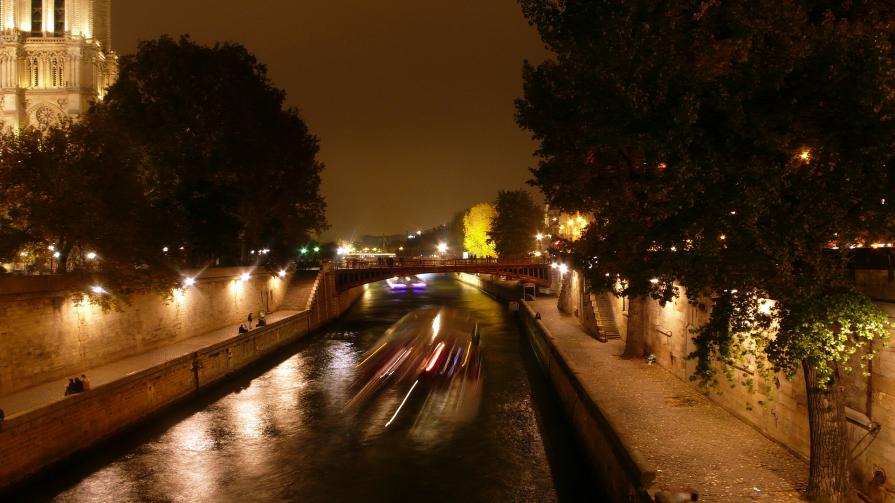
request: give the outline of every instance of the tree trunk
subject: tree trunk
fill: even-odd
[[[850,484],[848,468],[849,464],[849,451],[845,411],[844,388],[841,384],[838,365],[832,380],[824,390],[819,388],[815,369],[806,361],[802,361],[807,391],[810,438],[810,460],[809,479],[807,495],[810,500],[827,503],[845,503],[849,500]]]
[[[58,248],[60,256],[56,259],[57,261],[56,273],[62,274],[67,272],[68,259],[69,259],[71,252],[73,248],[73,244],[67,243]]]
[[[647,298],[641,296],[629,298],[628,315],[628,319],[624,352],[622,358],[640,358],[644,357],[647,351],[646,336],[649,324],[648,319]]]

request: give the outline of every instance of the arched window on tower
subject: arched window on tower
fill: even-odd
[[[29,72],[30,83],[33,88],[39,87],[39,64],[40,62],[38,58],[34,57],[29,60],[30,67]]]
[[[65,32],[65,0],[54,0],[54,36],[59,37],[63,37]]]
[[[53,57],[51,62],[52,87],[64,87],[63,74],[63,65],[61,59],[58,57]]]
[[[38,37],[43,36],[43,0],[31,0],[31,36]]]

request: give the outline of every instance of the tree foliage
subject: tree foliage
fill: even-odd
[[[325,229],[324,202],[319,193],[321,164],[316,157],[320,146],[295,109],[284,109],[285,93],[271,84],[265,67],[241,45],[230,43],[201,46],[184,37],[178,40],[166,37],[141,43],[136,54],[121,58],[119,78],[93,113],[106,117],[145,148],[151,164],[155,195],[168,199],[180,216],[170,224],[166,237],[172,245],[185,245],[194,262],[215,259],[230,263],[248,260],[249,250],[267,248],[279,261],[293,256],[299,243],[306,240],[308,233]]]
[[[34,263],[49,270],[49,264],[55,264],[59,272],[71,271],[83,274],[104,273],[104,284],[123,293],[149,287],[168,287],[175,277],[161,254],[160,237],[170,217],[166,204],[151,197],[152,188],[147,176],[149,169],[140,148],[123,140],[107,123],[94,119],[75,124],[68,122],[42,130],[30,128],[18,132],[8,131],[0,135],[0,233],[5,237],[2,258],[10,261],[15,253],[27,253]],[[88,258],[89,253],[97,253],[96,258]]]
[[[464,214],[463,221],[464,236],[463,241],[463,246],[467,252],[472,256],[482,258],[497,257],[494,242],[490,241],[489,234],[492,228],[493,222],[497,215],[495,206],[490,203],[481,203],[472,207]]]
[[[576,248],[593,284],[630,296],[648,295],[665,302],[678,294],[677,285],[685,287],[690,298],[712,297],[712,318],[696,337],[700,376],[707,380],[742,357],[758,352],[776,368],[790,374],[806,362],[819,382],[807,383],[811,394],[829,384],[851,354],[887,334],[879,311],[867,298],[849,289],[847,246],[892,237],[895,220],[891,207],[895,98],[892,7],[879,2],[823,2],[764,0],[749,2],[522,0],[523,10],[554,54],[554,59],[524,69],[525,97],[517,102],[518,120],[539,142],[540,163],[534,171],[534,183],[544,191],[550,203],[566,209],[592,212],[597,218]],[[809,496],[843,497],[817,477],[813,457]],[[775,299],[770,311],[760,299]],[[826,250],[835,241],[840,252]]]
[[[495,205],[496,215],[493,221],[490,233],[497,255],[501,257],[522,256],[532,251],[535,245],[535,237],[542,220],[543,212],[534,201],[530,194],[523,190],[512,190],[510,191],[499,191]]]

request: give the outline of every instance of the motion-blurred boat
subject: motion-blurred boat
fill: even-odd
[[[411,429],[431,434],[435,425],[454,424],[467,421],[477,415],[482,393],[482,363],[478,325],[472,317],[462,312],[445,308],[412,311],[390,327],[363,357],[357,367],[357,375],[352,388],[353,395],[346,406],[349,411],[368,408],[389,388],[395,389],[401,401],[391,407],[383,426],[394,428],[401,424],[411,425]]]
[[[402,289],[404,290],[409,289],[420,289],[426,287],[426,282],[417,276],[404,276],[402,277],[394,277],[386,280],[386,282],[390,288],[395,290]]]

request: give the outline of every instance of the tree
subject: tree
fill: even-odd
[[[157,237],[169,218],[166,207],[152,199],[152,182],[146,175],[147,167],[140,149],[126,142],[105,122],[86,120],[76,124],[68,122],[41,130],[30,128],[18,132],[8,131],[0,135],[0,233],[9,239],[2,251],[4,259],[23,251],[45,263],[56,262],[58,272],[71,271],[86,274],[102,271],[104,285],[121,293],[147,288],[167,288],[176,280],[161,252],[162,245]],[[158,271],[154,275],[146,273],[150,269]]]
[[[895,146],[891,7],[877,2],[842,3],[757,0],[753,2],[619,2],[522,0],[523,9],[556,57],[536,67],[525,65],[525,98],[517,102],[518,121],[540,142],[534,180],[553,205],[595,213],[597,218],[575,250],[592,284],[629,296],[671,300],[683,286],[690,298],[711,297],[712,318],[696,335],[698,377],[709,384],[741,359],[755,356],[792,379],[801,368],[808,395],[811,453],[808,497],[832,501],[848,500],[848,448],[843,398],[839,385],[855,353],[870,356],[887,333],[885,316],[867,297],[854,291],[848,280],[848,247],[893,235],[895,216],[885,201],[893,188],[888,166]]]
[[[490,203],[481,203],[474,206],[467,211],[463,218],[463,227],[464,231],[463,246],[472,256],[483,258],[496,257],[495,244],[490,240],[489,235],[491,231],[493,222],[497,214],[495,206]]]
[[[502,257],[519,256],[527,255],[534,247],[535,237],[543,217],[543,211],[535,203],[529,193],[523,190],[499,191],[495,207],[496,212],[489,235],[494,244],[497,255]]]
[[[282,261],[294,256],[300,242],[307,241],[308,234],[325,229],[325,204],[319,192],[322,165],[316,158],[320,146],[295,109],[284,109],[285,93],[271,84],[265,67],[241,45],[230,43],[201,46],[184,37],[176,41],[166,36],[141,43],[136,54],[121,58],[119,78],[93,113],[105,116],[146,148],[160,191],[179,210],[184,225],[172,228],[167,237],[170,243],[186,246],[194,261],[246,262],[252,249],[271,249],[270,256]]]

